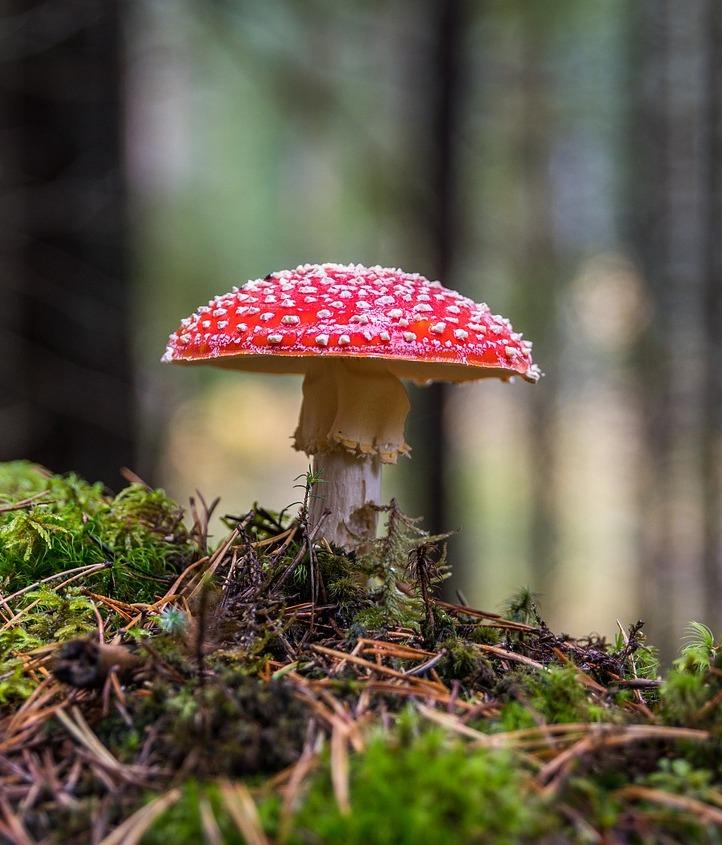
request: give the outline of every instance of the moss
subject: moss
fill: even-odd
[[[425,730],[406,741],[377,735],[363,752],[352,756],[350,774],[350,799],[354,811],[346,815],[339,810],[334,795],[327,761],[312,779],[285,839],[289,844],[346,842],[350,845],[464,845],[476,842],[492,842],[504,845],[538,841],[538,837],[559,821],[541,799],[529,797],[524,777],[509,752],[470,751],[438,730]],[[230,822],[214,785],[186,784],[182,799],[155,822],[143,841],[150,845],[171,839],[178,844],[203,841],[199,805],[202,798],[210,802],[226,842],[242,842]],[[267,833],[273,838],[278,834],[280,802],[274,795],[259,801],[259,812]]]
[[[234,824],[223,805],[217,785],[212,783],[200,783],[195,780],[189,780],[184,784],[181,798],[168,810],[147,830],[142,839],[143,845],[167,845],[168,841],[180,845],[200,843],[205,841],[201,812],[201,808],[204,804],[211,812],[214,820],[220,830],[224,845],[246,845],[246,840]]]
[[[70,639],[86,634],[95,628],[97,624],[92,602],[80,593],[78,588],[68,588],[63,594],[45,587],[27,593],[14,605],[16,612],[23,612],[22,624],[0,630],[0,705],[23,699],[32,693],[37,684],[33,678],[22,671],[22,661],[17,655],[26,654],[46,644]]]
[[[544,720],[550,723],[557,723],[581,721],[585,722],[599,721],[603,711],[593,703],[587,689],[579,682],[577,669],[573,666],[551,666],[544,672],[527,675],[527,684],[530,694],[531,705],[543,716]]]
[[[294,762],[300,753],[307,727],[308,711],[293,695],[291,687],[283,681],[264,683],[240,673],[226,670],[221,676],[210,678],[202,686],[195,681],[183,687],[175,687],[164,682],[154,682],[150,688],[150,693],[132,713],[135,735],[130,737],[119,721],[111,735],[103,735],[113,746],[132,751],[138,734],[146,726],[154,725],[162,733],[156,749],[166,764],[180,768],[192,754],[194,772],[198,775],[231,777],[275,772]]]
[[[350,774],[352,813],[344,816],[335,804],[328,771],[316,778],[294,822],[293,843],[310,841],[401,845],[422,842],[432,845],[492,841],[500,844],[534,840],[549,824],[549,814],[541,801],[530,798],[520,771],[510,754],[478,750],[471,752],[437,730],[424,732],[407,744],[396,743],[383,737],[374,739],[363,754],[353,756]]]
[[[700,712],[710,697],[707,684],[704,675],[696,672],[691,672],[676,668],[669,672],[661,689],[661,708],[665,722],[675,725],[682,725],[697,724]]]
[[[107,494],[101,484],[90,484],[74,475],[54,476],[34,464],[17,462],[3,465],[0,471],[0,500],[5,506],[27,502],[17,509],[0,512],[0,588],[8,594],[30,583],[73,568],[108,561],[108,566],[84,579],[85,584],[124,600],[141,601],[154,597],[158,591],[159,580],[176,572],[190,561],[196,550],[182,521],[182,510],[160,490],[150,490],[139,484],[130,485],[114,497]]]
[[[13,804],[34,840],[52,842],[86,841],[93,816],[107,818],[111,829],[140,806],[178,783],[182,798],[158,819],[142,841],[202,842],[209,812],[226,842],[243,842],[216,780],[221,776],[251,785],[269,839],[291,843],[507,843],[658,842],[713,842],[710,826],[677,809],[632,797],[624,790],[636,785],[715,806],[722,786],[722,674],[722,652],[712,632],[701,624],[691,625],[683,651],[658,690],[658,659],[637,624],[610,645],[598,637],[577,640],[556,635],[544,625],[535,597],[525,589],[511,599],[507,614],[531,627],[519,632],[435,601],[434,591],[446,575],[444,537],[430,538],[392,504],[385,535],[361,558],[306,543],[304,513],[294,520],[259,508],[228,525],[239,528],[237,543],[216,561],[215,575],[185,581],[176,599],[128,626],[128,614],[114,611],[113,599],[149,602],[164,594],[178,571],[207,553],[193,542],[177,505],[162,493],[133,484],[116,496],[75,476],[53,476],[31,464],[0,465],[0,503],[20,503],[19,509],[0,512],[0,590],[31,588],[8,605],[20,620],[0,627],[0,703],[8,714],[47,677],[43,656],[52,642],[80,637],[101,653],[93,632],[101,615],[107,643],[117,634],[132,654],[116,685],[105,684],[76,695],[67,713],[81,716],[101,743],[122,763],[149,774],[142,785],[127,781],[112,798],[62,721],[40,717],[30,753],[66,771],[79,771],[71,814],[42,794],[26,809]],[[546,780],[544,765],[577,741],[585,727],[557,732],[559,747],[537,738],[539,725],[600,722],[697,727],[711,732],[705,743],[672,739],[595,749]],[[349,719],[355,720],[366,747],[349,751],[352,813],[341,813],[334,797],[327,735]],[[298,794],[289,828],[281,831],[282,771],[295,763],[310,736],[319,755]],[[65,586],[62,577],[37,586],[38,579],[100,560],[108,565]],[[459,721],[494,737],[494,750],[458,737]],[[346,660],[342,669],[332,653],[356,648],[359,657],[380,663],[378,670]],[[7,756],[14,773],[27,765],[21,748]],[[650,678],[640,691],[618,683],[618,679]],[[49,678],[48,690],[59,702],[68,691]],[[433,718],[452,723],[453,731],[430,726]],[[597,683],[587,687],[573,662]],[[373,646],[357,642],[362,636],[382,640]],[[420,679],[432,682],[431,688],[413,687]],[[26,780],[12,781],[18,796]]]
[[[472,627],[468,634],[468,639],[472,642],[482,644],[489,644],[493,645],[499,643],[501,639],[498,629],[492,627],[487,625],[480,624]]]

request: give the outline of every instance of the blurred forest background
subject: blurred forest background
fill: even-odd
[[[650,633],[670,654],[691,618],[722,629],[722,285],[722,2],[710,0],[378,0],[352,4],[322,0],[41,0],[3,0],[0,17],[0,459],[33,458],[60,472],[72,469],[118,489],[123,465],[184,501],[196,490],[223,497],[222,512],[240,513],[257,500],[278,510],[299,496],[292,484],[308,462],[289,447],[301,396],[299,379],[170,368],[159,363],[167,335],[186,314],[215,294],[275,269],[323,260],[402,266],[487,302],[535,342],[535,358],[547,375],[538,385],[483,383],[451,389],[413,389],[409,436],[414,458],[387,472],[387,492],[434,530],[461,528],[451,545],[457,584],[473,604],[491,609],[524,583],[539,591],[548,622],[576,634],[646,618]]]

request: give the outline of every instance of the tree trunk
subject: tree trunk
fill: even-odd
[[[469,10],[466,0],[448,0],[442,3],[431,0],[426,6],[428,17],[429,50],[421,53],[421,65],[415,68],[415,79],[427,79],[427,84],[417,85],[422,97],[418,104],[421,122],[413,127],[414,136],[410,143],[420,151],[418,167],[419,177],[428,187],[428,195],[424,204],[414,200],[413,214],[417,215],[414,252],[427,249],[428,265],[420,270],[454,288],[453,269],[454,253],[459,239],[461,220],[458,210],[457,174],[455,168],[460,124],[463,113],[465,70],[464,34]],[[424,388],[409,387],[412,405],[407,437],[412,449],[413,467],[407,471],[407,477],[415,480],[414,506],[424,518],[424,524],[433,534],[445,531],[455,522],[449,508],[451,496],[447,478],[448,440],[445,412],[448,385],[438,383]]]
[[[629,165],[636,224],[635,239],[652,308],[652,322],[641,351],[642,382],[645,386],[645,416],[648,471],[641,490],[643,572],[640,593],[653,636],[667,656],[672,655],[687,620],[703,611],[703,589],[711,590],[709,603],[720,604],[718,575],[709,563],[704,573],[705,545],[715,544],[714,535],[705,539],[704,500],[713,497],[719,470],[704,467],[705,456],[719,432],[718,381],[719,359],[710,354],[719,331],[718,292],[713,290],[716,270],[710,257],[719,246],[720,231],[714,232],[712,209],[714,202],[710,152],[714,135],[709,112],[714,92],[710,90],[711,62],[716,48],[709,35],[713,16],[719,17],[714,0],[694,0],[686,4],[647,1],[633,6],[634,25],[630,40],[631,78],[636,83],[637,125],[630,149]],[[705,297],[717,312],[705,314]]]
[[[5,9],[4,60],[2,68],[3,128],[1,147],[4,224],[1,239],[3,273],[0,285],[4,316],[0,324],[1,432],[0,459],[27,457],[58,471],[75,470],[90,478],[117,485],[119,468],[132,462],[133,399],[129,339],[130,300],[126,261],[123,173],[121,163],[121,13],[125,5],[115,0],[77,0],[71,3],[10,0]]]

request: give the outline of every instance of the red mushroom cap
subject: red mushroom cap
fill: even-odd
[[[207,363],[239,369],[303,373],[308,362],[320,358],[384,359],[398,376],[422,382],[432,380],[460,381],[490,376],[506,378],[517,374],[534,383],[542,375],[531,359],[531,343],[513,330],[508,320],[492,313],[486,304],[477,303],[422,276],[388,268],[327,263],[309,264],[271,274],[217,297],[182,321],[178,330],[171,335],[163,360],[180,363]]]

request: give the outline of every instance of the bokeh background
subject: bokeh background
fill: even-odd
[[[122,465],[184,501],[195,491],[222,498],[221,512],[240,513],[257,500],[277,510],[299,498],[293,482],[308,461],[289,447],[301,396],[298,379],[166,367],[159,362],[167,335],[185,315],[213,295],[275,269],[324,260],[398,266],[425,274],[489,304],[535,342],[535,357],[547,375],[538,385],[485,383],[453,388],[413,389],[409,435],[414,458],[386,472],[386,492],[433,530],[460,528],[451,545],[456,585],[473,604],[492,610],[522,584],[538,591],[549,624],[573,633],[606,632],[641,618],[669,656],[691,618],[722,628],[722,304],[722,57],[722,3],[713,0],[377,0],[349,4],[328,0],[4,0],[0,19],[0,459],[26,457],[120,487]]]

